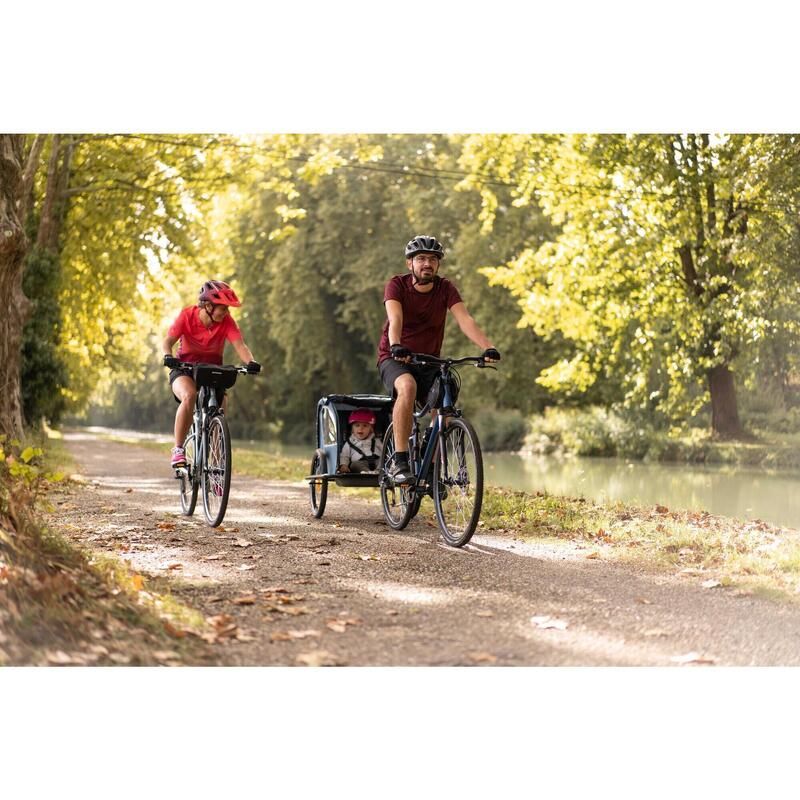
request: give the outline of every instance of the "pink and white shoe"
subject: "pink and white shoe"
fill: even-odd
[[[185,467],[187,463],[186,460],[184,448],[180,447],[173,447],[171,457],[171,466],[175,469]]]

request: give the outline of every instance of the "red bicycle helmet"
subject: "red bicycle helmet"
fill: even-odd
[[[355,422],[367,423],[374,426],[376,422],[376,418],[374,412],[366,408],[360,408],[353,411],[349,416],[348,423],[351,424]]]
[[[209,280],[204,283],[199,294],[198,302],[211,302],[218,305],[223,305],[237,307],[242,305],[235,293],[227,283],[223,281]]]

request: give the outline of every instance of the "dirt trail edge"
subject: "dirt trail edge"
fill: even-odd
[[[311,518],[306,485],[249,478],[235,473],[224,529],[214,531],[204,523],[201,502],[193,518],[180,516],[177,486],[164,455],[146,448],[109,443],[84,432],[64,436],[88,483],[59,499],[48,523],[91,550],[113,553],[126,559],[138,574],[170,579],[172,594],[218,626],[211,647],[219,665],[680,665],[791,665],[800,663],[800,608],[724,589],[704,589],[698,581],[611,564],[568,549],[551,550],[505,537],[478,536],[461,551],[442,545],[436,528],[417,518],[400,534],[385,526],[379,503],[349,497],[332,487],[323,520]]]

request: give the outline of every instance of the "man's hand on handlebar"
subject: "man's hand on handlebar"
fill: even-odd
[[[499,361],[501,358],[499,351],[493,347],[486,349],[482,355],[483,359],[488,363],[493,363]]]
[[[408,348],[400,344],[394,344],[390,346],[390,352],[393,359],[399,361],[407,363],[409,362],[413,354]]]
[[[176,357],[170,354],[165,354],[163,358],[163,365],[172,369],[179,368],[180,360]]]
[[[260,363],[255,361],[251,361],[246,365],[248,374],[256,374],[260,373],[262,368]]]

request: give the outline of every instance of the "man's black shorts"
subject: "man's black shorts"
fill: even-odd
[[[382,381],[392,397],[396,399],[396,392],[394,386],[395,380],[402,374],[409,373],[417,382],[417,400],[424,404],[427,395],[439,370],[438,366],[434,365],[423,367],[406,364],[390,358],[380,362],[379,368]]]
[[[190,368],[174,368],[170,370],[169,377],[170,388],[177,377],[186,376],[193,379],[193,370]],[[221,402],[226,393],[226,390],[217,389],[217,394],[219,402]],[[173,396],[177,404],[181,402],[173,392]]]

